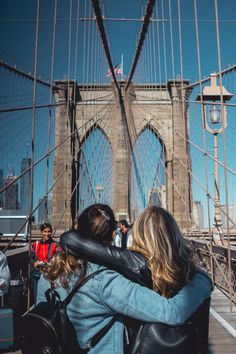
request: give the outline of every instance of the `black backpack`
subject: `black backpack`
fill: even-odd
[[[210,299],[206,299],[203,303],[187,321],[182,326],[172,326],[161,323],[145,323],[140,326],[139,330],[128,351],[129,354],[204,354],[208,354],[208,337],[209,315],[209,311]]]
[[[65,299],[62,302],[59,295],[54,289],[48,289],[45,294],[47,301],[38,303],[35,307],[22,316],[22,329],[24,333],[22,335],[22,354],[78,354],[86,353],[98,343],[110,328],[115,321],[115,317],[101,330],[90,340],[89,348],[85,350],[81,350],[77,342],[76,333],[73,325],[69,319],[66,310],[67,306],[78,289],[94,276],[106,269],[101,269],[86,277],[82,281],[78,281]]]

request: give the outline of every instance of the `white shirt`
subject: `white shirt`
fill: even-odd
[[[10,271],[7,263],[7,259],[5,255],[5,254],[0,251],[0,295],[1,295],[5,294],[8,290],[10,283]]]

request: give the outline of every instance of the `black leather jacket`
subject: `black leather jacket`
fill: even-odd
[[[85,258],[92,262],[103,265],[120,273],[130,280],[149,288],[152,288],[151,272],[148,266],[145,258],[142,254],[123,248],[101,244],[93,239],[82,236],[77,230],[71,230],[66,232],[60,236],[60,244],[63,249],[66,248],[73,254],[78,257]]]

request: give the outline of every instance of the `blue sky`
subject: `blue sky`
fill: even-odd
[[[35,34],[36,0],[26,0],[20,1],[13,0],[1,2],[0,23],[1,48],[0,53],[1,59],[18,66],[27,71],[33,71]],[[126,74],[129,72],[133,58],[136,43],[140,30],[141,21],[118,21],[106,20],[105,23],[114,65],[120,62],[121,54],[124,54],[124,70]],[[199,31],[202,63],[202,76],[207,75],[211,72],[218,69],[215,25],[213,21],[215,17],[214,0],[198,0]],[[180,1],[181,6],[183,62],[184,77],[195,81],[198,77],[197,67],[196,42],[193,0],[187,1]],[[234,63],[236,55],[234,46],[236,2],[231,0],[219,0],[218,5],[222,60],[222,66],[226,67]],[[52,39],[52,24],[54,1],[50,0],[40,0],[40,9],[39,46],[38,74],[45,78],[50,78],[50,58]],[[58,22],[56,38],[55,67],[55,78],[59,79],[67,75],[68,24],[70,0],[58,0]],[[140,0],[120,1],[105,0],[103,8],[106,17],[116,19],[121,18],[140,19],[145,10],[145,2]],[[172,0],[173,33],[176,52],[175,56],[176,66],[176,74],[180,73],[179,58],[178,17],[178,0]],[[169,35],[169,14],[168,1],[164,1],[164,11],[166,39],[167,58],[170,58]],[[80,13],[83,18],[84,6],[91,2],[87,0],[80,2]],[[73,18],[76,19],[77,1],[73,0]],[[75,38],[75,21],[73,21],[72,34],[72,43]],[[159,19],[162,13],[161,1],[159,1]],[[168,77],[171,78],[171,66],[169,62],[168,69]]]

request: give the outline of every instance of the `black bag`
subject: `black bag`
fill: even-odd
[[[209,314],[210,299],[207,299],[183,325],[179,326],[172,326],[159,323],[146,323],[140,326],[139,330],[129,350],[129,354],[204,354],[208,354],[208,336]]]
[[[73,325],[69,319],[66,311],[66,307],[70,302],[73,296],[80,287],[93,277],[105,269],[100,269],[82,280],[76,283],[73,289],[62,302],[59,295],[54,289],[48,289],[45,294],[47,302],[41,302],[32,309],[22,316],[22,329],[24,332],[22,336],[22,354],[75,354],[88,352],[88,350],[81,350],[77,342],[76,333]],[[113,318],[91,341],[89,349],[97,344],[113,324],[115,319]]]

